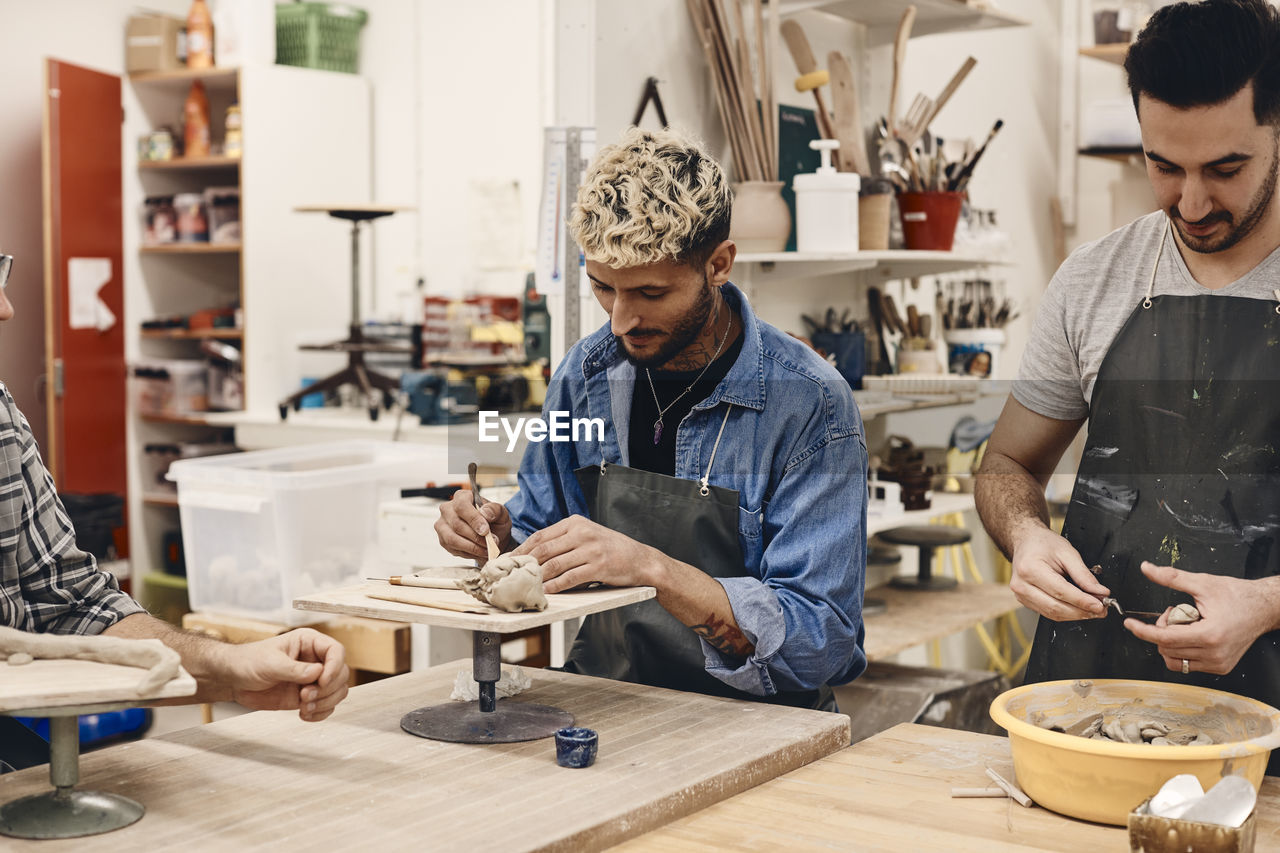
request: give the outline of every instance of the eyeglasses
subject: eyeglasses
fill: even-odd
[[[0,254],[0,291],[6,288],[13,262],[13,257],[5,254]]]

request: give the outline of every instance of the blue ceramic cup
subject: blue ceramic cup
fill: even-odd
[[[571,727],[559,729],[555,733],[557,763],[562,767],[575,768],[583,768],[591,766],[594,762],[597,754],[598,734],[590,728]]]

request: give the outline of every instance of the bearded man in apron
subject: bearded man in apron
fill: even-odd
[[[1021,602],[1041,615],[1026,680],[1110,677],[1191,683],[1280,703],[1280,388],[1280,209],[1275,194],[1280,146],[1280,12],[1262,0],[1208,0],[1161,8],[1130,47],[1125,65],[1140,124],[1148,176],[1161,209],[1075,251],[1059,270],[1045,295],[1011,396],[990,441],[977,489],[977,505],[986,528],[1013,562],[1011,587]],[[1049,528],[1043,490],[1055,466],[1087,416],[1089,433],[1061,537]],[[1127,609],[1164,613],[1154,625],[1107,614],[1099,599],[1109,594]],[[1191,625],[1168,625],[1168,608],[1183,601],[1195,604],[1203,619]]]
[[[458,556],[485,559],[484,535],[492,530],[504,550],[533,555],[542,564],[545,590],[553,594],[587,583],[654,586],[657,599],[586,617],[569,654],[565,670],[675,689],[835,710],[829,685],[847,683],[865,670],[861,610],[865,569],[866,453],[862,424],[847,382],[809,348],[757,318],[743,294],[729,282],[736,249],[728,238],[732,195],[721,168],[694,143],[676,133],[630,130],[618,144],[603,149],[585,176],[569,226],[586,259],[586,273],[610,323],[574,344],[554,373],[542,414],[604,420],[604,436],[530,444],[519,467],[519,494],[505,505],[489,502],[477,511],[465,489],[444,506],[436,528],[443,547]]]

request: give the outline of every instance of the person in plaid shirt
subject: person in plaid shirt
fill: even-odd
[[[7,388],[0,382],[0,625],[37,633],[109,635],[123,638],[157,638],[180,654],[183,667],[199,682],[196,695],[171,702],[210,702],[231,700],[255,710],[297,710],[304,721],[325,720],[347,695],[349,675],[343,646],[332,638],[306,627],[258,642],[234,645],[183,632],[152,616],[120,588],[113,575],[98,568],[94,558],[76,547],[74,530],[38,452],[34,436]],[[0,321],[8,320],[14,313],[0,280]],[[0,746],[9,740],[0,732]]]

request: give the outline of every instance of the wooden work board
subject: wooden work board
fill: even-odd
[[[382,583],[366,584],[313,594],[293,601],[295,609],[336,613],[351,616],[420,623],[435,626],[498,633],[513,633],[640,602],[657,596],[653,587],[608,587],[549,594],[547,610],[510,613],[491,608],[461,590],[444,590],[398,586]],[[368,597],[369,592],[389,593],[405,598],[492,610],[490,613],[464,613]]]
[[[500,702],[527,701],[562,707],[599,734],[599,756],[592,768],[568,769],[557,766],[553,739],[509,744],[473,745],[424,740],[399,730],[400,716],[420,706],[447,701],[456,674],[470,662],[456,662],[355,687],[329,720],[304,724],[294,712],[259,712],[86,754],[80,761],[81,787],[124,795],[144,804],[148,813],[136,824],[105,835],[61,841],[4,840],[5,853],[93,853],[97,851],[235,851],[262,849],[477,851],[599,850],[677,819],[847,746],[850,726],[845,715],[706,696],[545,670],[524,670],[534,680],[531,690]],[[0,776],[0,803],[48,789],[48,770],[42,767]]]
[[[197,682],[183,670],[179,669],[179,675],[145,697],[138,694],[137,686],[147,673],[142,668],[74,659],[38,659],[21,666],[9,666],[0,660],[0,713],[23,713],[27,716],[45,716],[24,712],[62,708],[78,708],[121,703],[144,704],[147,700],[194,695]]]
[[[989,767],[1009,779],[1015,779],[1008,738],[912,724],[901,724],[841,751],[620,846],[619,853],[680,853],[684,851],[887,851],[949,851],[953,853],[1128,851],[1128,830],[1072,819],[1036,806],[1025,808],[1008,799],[951,798],[951,787],[988,787],[991,783],[984,771]],[[1266,777],[1257,804],[1257,851],[1276,851],[1280,845],[1280,778]]]
[[[883,600],[887,606],[885,611],[864,616],[866,634],[864,648],[868,661],[883,660],[915,646],[959,632],[1019,608],[1016,597],[1006,584],[990,583],[963,583],[949,590],[925,591],[893,588],[887,585],[868,591],[865,597]]]

